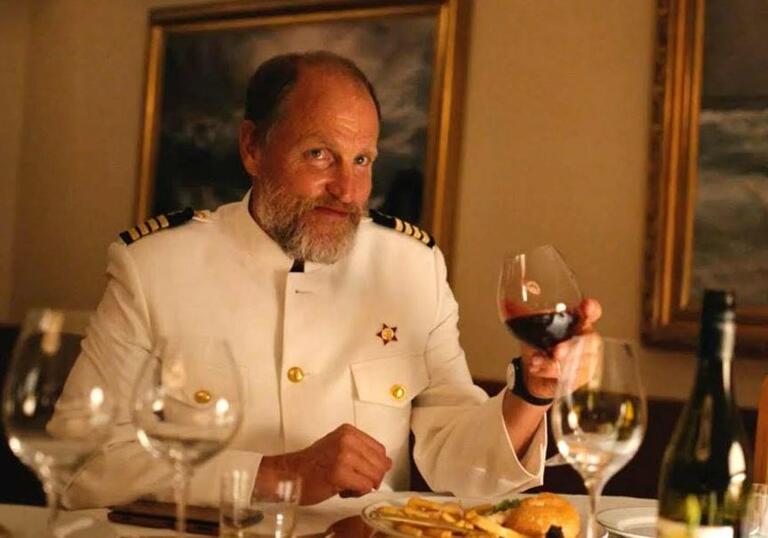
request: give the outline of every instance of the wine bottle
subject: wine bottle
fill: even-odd
[[[750,484],[751,464],[739,411],[734,400],[731,383],[731,368],[735,336],[734,298],[732,293],[718,290],[705,290],[702,310],[697,372],[692,394],[685,406],[664,455],[659,482],[659,514],[657,528],[659,538],[703,537],[708,538],[738,538]]]

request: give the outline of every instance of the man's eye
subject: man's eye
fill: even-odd
[[[367,165],[371,164],[371,160],[369,156],[360,155],[355,158],[355,164],[364,166]]]
[[[315,148],[307,151],[307,156],[311,159],[315,160],[319,160],[327,157],[327,153],[324,149],[320,148]]]

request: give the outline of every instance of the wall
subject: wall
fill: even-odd
[[[609,335],[639,339],[645,222],[651,69],[654,32],[655,2],[559,1],[546,2],[485,0],[476,4],[470,52],[470,66],[461,172],[460,220],[453,278],[455,291],[462,310],[462,339],[475,376],[499,378],[505,361],[516,352],[512,340],[498,321],[495,306],[495,286],[502,252],[548,243],[556,244],[574,270],[586,295],[600,299],[605,311],[598,329]],[[693,356],[642,349],[641,372],[650,395],[683,399],[690,390],[695,363]],[[738,401],[755,406],[762,377],[768,373],[768,361],[738,360],[734,370]]]
[[[17,319],[30,306],[48,304],[73,308],[94,308],[103,290],[106,247],[133,219],[143,84],[148,7],[181,2],[153,0],[122,2],[102,2],[83,0],[40,0],[34,4],[29,46],[24,138],[18,187],[12,316]]]
[[[11,304],[13,247],[16,215],[17,185],[23,126],[23,113],[27,47],[30,19],[30,4],[13,0],[0,0],[0,67],[0,116],[0,178],[0,321],[9,318]]]
[[[652,43],[654,28],[653,1],[563,0],[477,0],[473,22],[458,207],[460,218],[453,271],[454,288],[462,309],[462,338],[475,376],[500,379],[515,345],[496,319],[495,284],[501,253],[547,242],[555,243],[573,266],[586,293],[600,299],[606,312],[600,326],[606,334],[639,337]],[[28,306],[45,303],[92,308],[102,290],[105,248],[115,233],[132,223],[142,98],[147,7],[182,1],[95,2],[84,0],[41,0],[33,5],[27,64],[25,123],[17,189],[12,318],[17,319]],[[642,372],[651,395],[683,398],[689,389],[693,370],[693,356],[643,350]],[[759,381],[768,371],[768,362],[738,361],[736,381],[741,402],[755,405]]]

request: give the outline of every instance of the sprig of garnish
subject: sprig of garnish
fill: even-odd
[[[516,499],[506,499],[494,505],[492,512],[494,513],[508,510],[513,508],[517,508],[520,504],[522,500]]]

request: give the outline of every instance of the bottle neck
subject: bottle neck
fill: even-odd
[[[702,320],[702,329],[700,335],[698,358],[698,378],[704,376],[711,384],[722,385],[726,393],[730,393],[731,387],[731,369],[735,337],[735,323],[730,319],[719,318]]]

